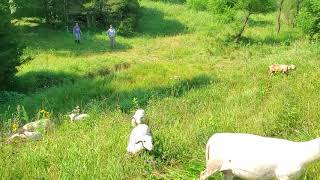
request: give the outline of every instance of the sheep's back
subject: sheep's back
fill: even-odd
[[[211,137],[208,143],[211,147],[210,152],[214,158],[216,158],[229,161],[233,159],[235,161],[252,161],[252,163],[258,163],[258,164],[263,162],[268,163],[274,163],[285,159],[290,158],[291,154],[296,148],[296,143],[289,141],[281,139],[270,138],[253,135],[247,134],[241,134],[223,133],[221,134],[216,134]]]

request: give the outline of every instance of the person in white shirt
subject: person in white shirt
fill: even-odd
[[[110,27],[107,31],[108,32],[106,32],[110,40],[110,47],[113,48],[114,48],[116,43],[115,39],[116,35],[116,31],[112,26],[111,24]]]

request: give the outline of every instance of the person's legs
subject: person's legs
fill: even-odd
[[[114,46],[114,37],[110,37],[110,47],[113,48]]]
[[[113,37],[113,47],[115,47],[116,43],[115,37]]]
[[[80,33],[77,33],[75,34],[76,38],[76,43],[80,43]]]

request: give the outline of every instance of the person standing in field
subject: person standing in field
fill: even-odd
[[[76,23],[76,24],[73,28],[73,33],[75,37],[75,43],[80,43],[81,32],[82,34],[80,27],[78,23]]]
[[[113,48],[115,47],[116,41],[115,42],[116,31],[112,26],[111,24],[108,30],[107,29],[107,34],[110,40],[110,47]]]

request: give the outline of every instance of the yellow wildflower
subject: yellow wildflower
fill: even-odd
[[[17,132],[18,127],[19,127],[18,123],[14,121],[12,124],[12,132],[15,132],[13,133]]]

